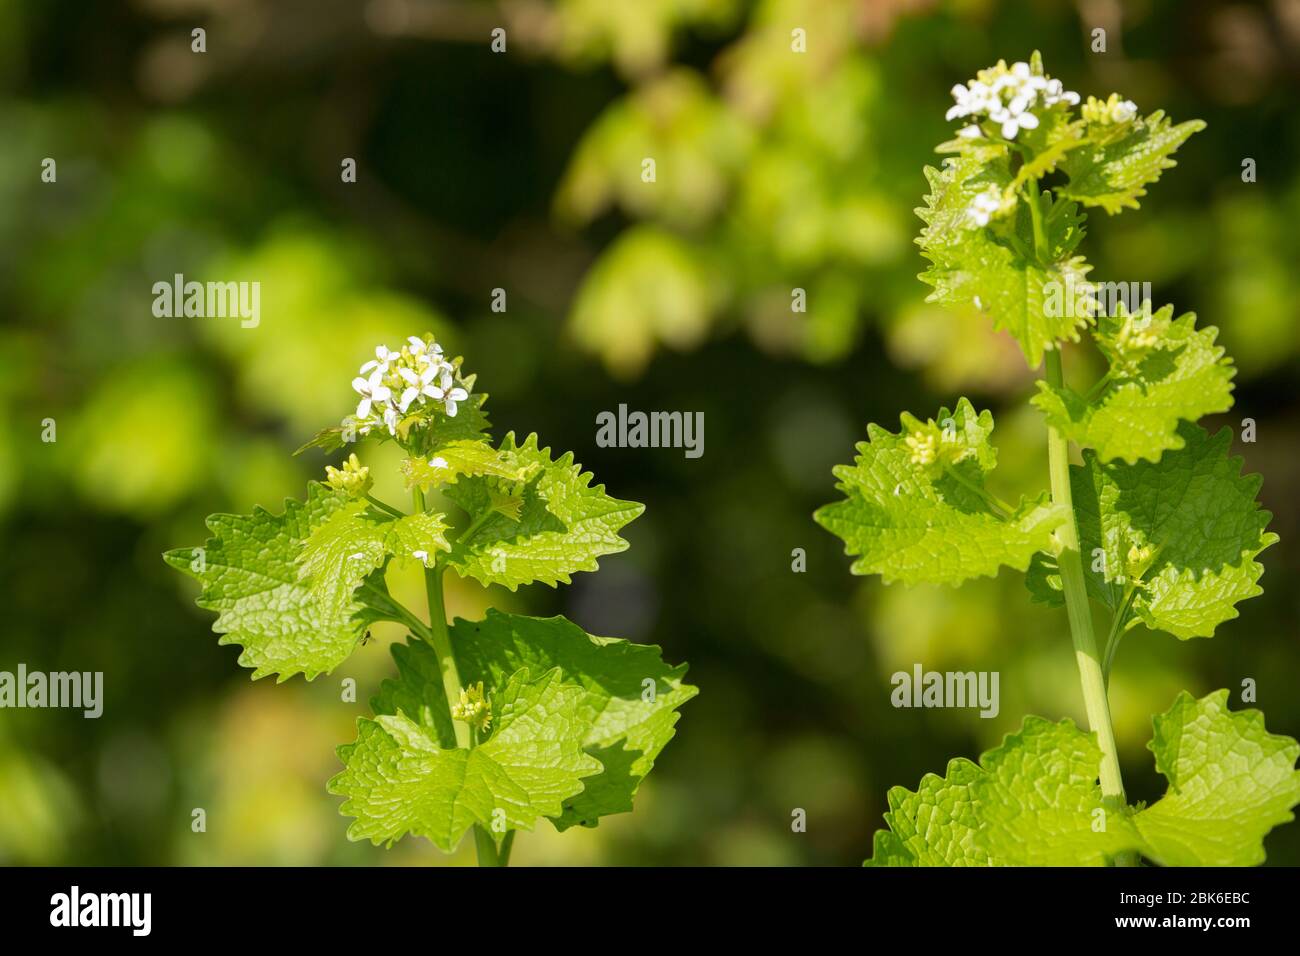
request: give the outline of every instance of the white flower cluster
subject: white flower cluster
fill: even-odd
[[[384,345],[376,347],[376,358],[364,364],[351,384],[361,398],[356,409],[358,432],[363,435],[380,426],[387,427],[390,434],[395,434],[398,424],[413,404],[426,405],[429,400],[440,403],[448,416],[453,417],[457,414],[457,405],[470,397],[467,389],[456,384],[454,366],[444,358],[442,347],[432,340],[411,336],[400,351],[391,351]]]
[[[1020,129],[1035,129],[1039,124],[1039,118],[1032,111],[1036,106],[1049,107],[1061,102],[1077,105],[1081,100],[1077,93],[1065,90],[1059,80],[1034,74],[1026,62],[1017,62],[1008,68],[1004,61],[999,61],[995,67],[981,71],[968,85],[956,84],[951,91],[956,103],[946,114],[946,118],[973,117],[977,122],[960,130],[958,135],[964,138],[979,138],[982,134],[977,121],[986,118],[999,124],[1003,138],[1010,140],[1015,138]]]

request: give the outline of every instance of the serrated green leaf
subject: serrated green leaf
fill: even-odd
[[[591,636],[561,617],[537,618],[489,610],[484,621],[455,620],[450,633],[460,676],[467,685],[482,680],[487,688],[498,686],[513,672],[526,667],[534,672],[558,668],[566,683],[582,690],[571,716],[586,723],[583,749],[603,764],[601,773],[585,778],[583,790],[564,802],[564,811],[552,821],[560,831],[576,824],[594,825],[600,816],[630,811],[641,780],[650,772],[659,753],[674,735],[679,707],[699,691],[683,681],[687,666],[671,667],[662,661],[659,647]],[[372,706],[376,714],[401,714],[427,728],[447,748],[455,741],[436,656],[427,644],[415,641],[392,647],[401,678],[385,682]]]
[[[1157,181],[1163,171],[1176,165],[1171,156],[1192,134],[1205,128],[1205,124],[1197,119],[1173,126],[1162,111],[1156,111],[1144,119],[1136,119],[1122,128],[1090,122],[1086,135],[1090,145],[1069,153],[1059,165],[1070,179],[1061,191],[1064,195],[1090,207],[1099,206],[1112,216],[1127,208],[1138,208],[1138,200],[1147,193],[1145,187]]]
[[[346,797],[340,811],[355,818],[348,831],[349,838],[391,844],[408,833],[426,837],[445,852],[453,851],[467,830],[474,825],[531,830],[539,817],[558,817],[564,801],[582,789],[582,779],[599,772],[602,764],[582,751],[582,739],[588,726],[576,713],[584,692],[564,679],[557,667],[532,680],[526,668],[516,672],[491,695],[493,720],[491,736],[472,749],[449,749],[425,726],[402,713],[358,720],[358,741],[338,749],[346,768],[329,782],[330,792]]]
[[[1044,351],[1065,340],[1076,341],[1090,316],[1071,309],[1050,309],[1049,298],[1063,289],[1087,293],[1090,267],[1082,258],[1071,255],[1082,236],[1081,221],[1073,204],[1041,196],[1047,249],[1034,251],[1028,208],[1018,202],[1016,216],[978,228],[968,214],[975,197],[992,188],[1006,193],[1013,180],[1008,161],[1003,156],[983,163],[971,156],[949,158],[940,171],[928,166],[925,171],[930,188],[925,207],[915,211],[925,224],[916,242],[932,265],[919,277],[935,289],[926,299],[950,305],[972,305],[992,316],[995,327],[1014,336],[1032,368],[1041,364]]]
[[[485,441],[471,439],[454,441],[437,449],[431,456],[404,460],[401,467],[407,488],[420,487],[425,488],[453,484],[461,477],[485,476],[498,478],[508,482],[523,482],[541,467],[538,462],[520,461],[512,453],[494,448]]]
[[[1120,854],[1139,853],[1159,865],[1254,865],[1264,861],[1263,837],[1273,828],[1294,819],[1292,809],[1300,800],[1300,771],[1295,770],[1300,744],[1288,737],[1268,734],[1260,711],[1229,712],[1227,690],[1220,690],[1197,701],[1184,691],[1166,714],[1154,718],[1155,736],[1150,746],[1170,791],[1156,804],[1141,810],[1106,804],[1097,781],[1101,755],[1093,734],[1084,733],[1067,719],[1055,724],[1036,717],[1026,717],[1021,730],[981,757],[978,765],[962,759],[951,760],[946,777],[926,775],[916,793],[897,786],[889,792],[888,829],[875,833],[872,866],[1052,865],[1105,865]]]
[[[962,757],[950,761],[944,778],[930,773],[923,777],[915,793],[897,785],[888,792],[889,809],[884,816],[890,830],[875,833],[873,857],[866,864],[870,866],[986,866],[991,864],[987,850],[976,845],[976,836],[981,824],[970,787],[983,772],[977,765]]]
[[[212,630],[222,635],[219,643],[244,645],[238,663],[254,669],[253,679],[277,673],[281,682],[300,672],[310,680],[346,659],[365,632],[365,621],[353,619],[362,606],[352,600],[324,602],[300,573],[298,561],[306,540],[332,516],[350,504],[349,496],[311,481],[305,502],[289,499],[281,516],[258,507],[249,515],[214,514],[206,522],[213,535],[201,549],[176,549],[163,555],[168,564],[197,579],[204,586],[196,604],[219,614]]]
[[[1097,779],[1101,753],[1093,735],[1083,732],[1068,719],[1055,723],[1027,716],[1020,731],[981,756],[978,765],[964,759],[951,760],[945,778],[927,774],[915,794],[899,786],[889,791],[888,836],[878,832],[874,841],[876,854],[868,863],[875,866],[1106,865],[1114,856],[1133,849],[1139,841],[1124,811],[1106,808]]]
[[[463,679],[492,685],[516,668],[560,668],[566,680],[580,685],[585,693],[577,712],[591,724],[583,743],[587,753],[601,760],[603,772],[584,781],[584,790],[565,803],[565,813],[554,822],[560,830],[576,824],[594,825],[600,816],[630,811],[640,782],[650,771],[658,755],[674,734],[680,706],[699,692],[696,687],[683,683],[687,665],[671,667],[664,663],[659,647],[591,636],[562,617],[535,618],[489,610],[483,622],[455,621],[452,632]]]
[[[519,446],[510,432],[501,443],[500,452],[531,474],[517,495],[523,501],[517,518],[513,518],[501,499],[500,480],[489,476],[463,477],[445,492],[471,515],[471,529],[456,541],[448,562],[462,577],[471,577],[485,585],[501,584],[513,591],[523,584],[539,582],[554,586],[559,582],[569,583],[572,572],[597,570],[599,556],[625,551],[627,543],[617,532],[644,511],[643,505],[606,496],[603,485],[590,485],[592,476],[573,461],[572,452],[552,461],[550,448],[540,449],[535,433]]]
[[[995,451],[989,441],[994,422],[988,410],[977,415],[969,402],[963,398],[953,413],[941,408],[937,418],[923,424],[906,414],[902,417],[903,429],[896,435],[871,424],[867,430],[871,441],[859,444],[854,466],[839,465],[833,470],[845,499],[822,507],[814,514],[815,521],[845,541],[847,554],[858,557],[850,569],[857,574],[880,574],[886,583],[899,579],[908,585],[923,581],[955,585],[974,577],[995,575],[1003,564],[1024,571],[1035,553],[1050,547],[1053,531],[1062,523],[1066,512],[1042,499],[1023,503],[1004,518],[982,493],[985,478],[995,465]],[[924,454],[908,444],[918,436],[934,438],[936,462],[923,464]]]
[[[1255,710],[1232,712],[1227,708],[1228,690],[1221,690],[1197,700],[1183,691],[1168,712],[1154,718],[1154,738],[1148,746],[1155,755],[1157,770],[1168,779],[1169,793],[1156,803],[1136,814],[1133,821],[1149,846],[1148,855],[1163,865],[1190,866],[1251,866],[1265,861],[1263,839],[1272,828],[1294,820],[1293,807],[1300,802],[1300,771],[1294,769],[1300,746],[1293,738],[1267,733],[1262,712]]]
[[[379,510],[363,499],[356,499],[340,507],[315,528],[303,543],[298,559],[302,579],[308,583],[322,608],[331,613],[352,605],[354,592],[371,572],[382,566],[389,556],[430,562],[435,551],[450,551],[450,545],[445,536],[447,528],[442,515],[421,513],[396,517]]]
[[[1219,623],[1237,617],[1236,603],[1262,593],[1257,582],[1264,569],[1253,559],[1278,538],[1266,530],[1272,514],[1261,509],[1255,499],[1261,483],[1259,475],[1241,475],[1242,459],[1227,456],[1232,433],[1226,428],[1213,436],[1192,423],[1182,422],[1177,429],[1183,447],[1165,452],[1158,462],[1102,463],[1091,449],[1083,453],[1084,465],[1071,467],[1071,483],[1089,589],[1113,609],[1119,606],[1130,583],[1145,564],[1132,605],[1135,615],[1128,627],[1141,623],[1184,639],[1211,636]],[[1099,547],[1104,558],[1101,572],[1091,572],[1093,551]]]
[[[1069,111],[1059,110],[1046,110],[1041,113],[1039,125],[1035,129],[1023,131],[1020,140],[1021,146],[1028,149],[1032,155],[1019,166],[1012,184],[1017,187],[1032,180],[1040,180],[1055,170],[1069,152],[1085,145],[1084,130],[1086,125],[1082,120],[1074,119]]]
[[[1192,313],[1172,320],[1173,306],[1132,316],[1121,304],[1116,316],[1099,318],[1096,338],[1110,359],[1109,383],[1093,403],[1067,388],[1055,388],[1042,381],[1032,402],[1044,412],[1049,425],[1082,446],[1094,448],[1102,462],[1119,458],[1131,463],[1140,459],[1157,460],[1165,450],[1182,448],[1179,423],[1228,410],[1232,403],[1232,379],[1236,371],[1215,341],[1218,331],[1211,326],[1197,331]]]
[[[1098,780],[1101,752],[1093,734],[1082,731],[1069,719],[1054,723],[1032,716],[1026,717],[1020,733],[1009,735],[1000,747],[981,756],[980,764],[985,772],[972,786],[980,820],[979,841],[995,864],[1022,866],[1105,866],[1118,854],[1135,849],[1137,842],[1127,815],[1121,809],[1106,807]]]

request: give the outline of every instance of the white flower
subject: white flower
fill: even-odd
[[[468,393],[464,388],[458,387],[452,387],[448,389],[440,389],[434,390],[443,393],[442,395],[435,395],[435,399],[440,397],[443,399],[446,412],[449,417],[455,417],[457,413],[457,403],[465,401],[469,397]]]
[[[443,347],[436,342],[430,343],[417,336],[409,336],[407,341],[409,353],[419,361],[441,361],[443,354]]]
[[[995,187],[991,187],[984,192],[975,196],[967,210],[968,217],[975,226],[982,227],[988,225],[991,218],[1000,208],[1002,203],[1001,192]]]
[[[977,121],[984,117],[998,124],[1003,138],[1013,140],[1020,130],[1037,128],[1041,120],[1033,111],[1036,107],[1050,107],[1061,101],[1076,105],[1080,102],[1078,94],[1064,90],[1060,81],[1033,73],[1028,63],[1018,62],[1009,67],[1002,60],[995,66],[982,72],[967,85],[958,83],[950,90],[956,104],[947,111],[946,118],[973,117],[977,122],[963,128],[958,134],[961,138],[974,139],[983,135]]]
[[[399,403],[399,408],[404,414],[413,400],[423,394],[438,400],[442,397],[439,389],[434,384],[435,379],[441,374],[449,378],[449,373],[445,372],[440,365],[430,364],[422,372],[418,373],[407,367],[399,368],[399,374],[408,386],[402,393]]]
[[[390,434],[396,435],[399,424],[417,404],[440,403],[445,414],[451,418],[457,414],[457,403],[469,399],[469,391],[457,378],[457,365],[445,360],[442,346],[428,337],[410,336],[398,352],[381,345],[375,349],[375,358],[365,363],[351,385],[361,398],[356,410],[356,425],[359,433],[365,435],[377,427],[386,427]],[[429,417],[426,413],[420,413],[420,421]]]
[[[391,390],[382,383],[383,378],[386,368],[375,367],[379,364],[372,362],[362,367],[363,373],[368,365],[374,369],[368,379],[360,377],[355,378],[352,383],[353,389],[363,396],[356,409],[356,415],[360,420],[369,418],[373,404],[389,402],[391,395]]]
[[[391,360],[396,357],[396,353],[391,353],[386,346],[380,345],[375,349],[376,359],[369,361],[362,366],[360,370],[360,374],[364,375],[367,371],[376,370],[382,374],[387,372]]]

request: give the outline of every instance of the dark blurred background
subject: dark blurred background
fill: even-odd
[[[64,711],[0,710],[0,861],[12,863],[434,863],[442,857],[410,838],[389,852],[349,841],[325,782],[390,663],[391,630],[317,682],[251,683],[160,551],[202,542],[204,515],[297,496],[330,458],[288,453],[354,403],[347,383],[375,345],[431,329],[476,371],[497,431],[535,431],[648,511],[625,532],[633,547],[566,589],[492,593],[452,580],[451,611],[472,616],[488,605],[570,616],[590,632],[658,643],[701,687],[630,814],[560,836],[546,823],[517,842],[518,863],[855,864],[868,854],[888,790],[993,745],[1028,712],[1084,719],[1064,613],[1031,607],[1019,573],[952,589],[890,587],[850,576],[840,544],[810,521],[869,420],[894,428],[901,409],[928,416],[963,393],[995,411],[1003,496],[1046,486],[1044,439],[1020,353],[982,319],[925,305],[914,218],[954,84],[994,61],[1043,52],[1048,71],[1085,96],[1121,91],[1143,108],[1208,121],[1136,212],[1093,215],[1084,248],[1100,279],[1153,281],[1157,298],[1216,326],[1239,367],[1236,409],[1211,426],[1257,419],[1258,442],[1233,446],[1258,473],[1282,543],[1263,554],[1265,592],[1208,641],[1134,631],[1120,650],[1111,696],[1131,798],[1156,798],[1163,788],[1145,748],[1151,721],[1183,687],[1198,695],[1253,678],[1271,730],[1300,736],[1297,568],[1300,309],[1294,292],[1300,224],[1300,0],[1257,3],[854,0],[516,0],[294,0],[0,0],[0,566],[4,597],[0,669],[104,671],[106,707],[99,721]],[[1001,671],[1001,715],[891,709],[889,674],[912,667]],[[632,409],[705,411],[705,454],[595,447],[595,414],[624,402]],[[173,276],[261,281],[262,322],[153,317],[151,285]],[[1300,863],[1300,827],[1270,837],[1270,863]],[[391,586],[418,605],[418,582],[395,572]],[[390,446],[369,452],[379,474],[398,459]],[[1097,359],[1077,348],[1066,361],[1083,376]],[[807,289],[808,313],[790,313],[791,288]],[[340,702],[342,678],[358,681],[359,703]],[[40,182],[42,158],[57,159],[57,185]],[[807,54],[790,54],[792,28],[807,30]],[[358,182],[340,183],[342,158],[357,159]],[[506,28],[507,54],[490,52],[492,28]],[[657,183],[639,180],[645,156],[657,159]],[[808,811],[807,833],[791,833],[792,809]],[[193,27],[206,29],[206,54],[190,52]],[[1107,30],[1107,52],[1089,51],[1093,28]],[[793,548],[807,549],[807,572],[791,572]],[[506,289],[508,311],[490,311],[492,289]],[[57,443],[41,442],[43,419],[57,420]],[[194,807],[206,809],[207,832],[190,831]],[[1258,182],[1241,182],[1245,157],[1257,161]],[[395,473],[376,490],[398,500]]]

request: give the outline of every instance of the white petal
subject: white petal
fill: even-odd
[[[1039,121],[1036,115],[1030,112],[1026,112],[1019,117],[1019,124],[1021,128],[1028,129],[1034,129],[1039,125]]]
[[[424,393],[436,400],[442,400],[445,394],[443,389],[436,386],[432,386],[424,389]]]
[[[449,398],[446,402],[445,406],[447,415],[450,417],[455,417],[457,413],[457,403]]]
[[[391,390],[387,386],[379,385],[373,389],[371,397],[378,402],[383,402],[387,401],[391,398],[392,394]]]
[[[1019,124],[1016,118],[1011,118],[1002,123],[1001,130],[1003,138],[1010,140],[1015,138],[1019,128]]]
[[[366,394],[369,390],[369,383],[365,378],[357,377],[352,382],[352,388],[360,394]]]
[[[399,404],[399,408],[401,412],[405,413],[410,404],[419,394],[419,390],[413,387],[405,389],[402,395]]]
[[[468,398],[468,393],[464,388],[456,387],[451,390],[448,394],[448,400],[454,403],[464,401]]]
[[[356,416],[361,419],[369,418],[372,402],[370,398],[366,397],[361,400],[356,409]]]
[[[418,385],[420,382],[420,377],[415,374],[415,372],[408,368],[404,367],[399,370],[399,375],[411,385]]]
[[[379,362],[372,360],[362,365],[359,371],[362,375],[378,366]]]

